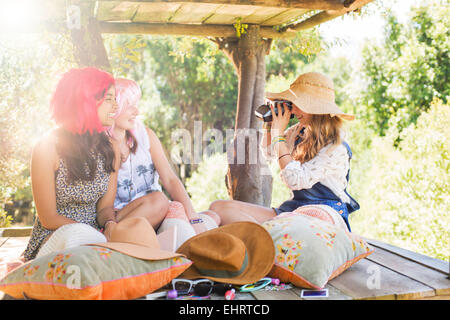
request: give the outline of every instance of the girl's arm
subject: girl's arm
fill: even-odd
[[[49,230],[54,230],[66,224],[75,223],[77,222],[73,220],[58,214],[56,209],[55,172],[58,168],[59,160],[55,146],[55,138],[50,134],[34,146],[31,159],[31,180],[33,197],[39,220],[43,227]]]
[[[173,200],[182,203],[184,207],[189,220],[198,219],[199,215],[195,211],[191,201],[182,183],[173,170],[170,165],[160,141],[154,132],[150,129],[146,128],[150,141],[150,153],[156,169],[160,177],[163,186],[168,192]]]
[[[110,177],[107,191],[103,197],[97,202],[97,220],[98,224],[102,227],[105,225],[106,221],[111,220],[115,221],[114,203],[117,191],[117,184],[118,172],[120,168],[120,151],[118,147],[116,142],[112,139],[110,139],[114,152],[115,157],[113,166],[115,171],[110,174]]]

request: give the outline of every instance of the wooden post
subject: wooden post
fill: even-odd
[[[72,4],[80,8],[80,20],[79,28],[71,28],[71,36],[74,47],[74,56],[80,68],[81,67],[86,67],[91,66],[96,67],[105,71],[111,72],[111,67],[103,41],[98,21],[94,17],[94,2],[78,1],[73,1]]]
[[[257,107],[264,103],[265,71],[265,55],[270,51],[271,40],[263,40],[260,35],[260,25],[250,25],[245,33],[239,39],[218,39],[219,48],[224,51],[233,63],[237,73],[239,82],[237,107],[234,138],[231,144],[227,146],[228,161],[229,161],[226,183],[229,195],[233,199],[269,207],[271,203],[272,183],[272,177],[265,161],[261,156],[259,146],[261,138],[261,131],[262,123],[254,117],[254,112]]]

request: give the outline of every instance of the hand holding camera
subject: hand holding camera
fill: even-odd
[[[292,102],[285,100],[273,100],[257,108],[255,112],[256,116],[265,123],[272,122],[271,129],[274,130],[278,130],[279,134],[283,134],[289,122],[295,115],[291,113],[292,109]]]
[[[292,102],[291,102],[287,100],[269,100],[267,103],[260,106],[255,110],[255,114],[257,118],[265,122],[272,122],[273,120],[273,114],[277,115],[278,117],[278,110],[281,110],[282,114],[284,114],[284,111],[287,110],[292,111]],[[294,116],[295,115],[291,114],[290,116],[291,120]]]

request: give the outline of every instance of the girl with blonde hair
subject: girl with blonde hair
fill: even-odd
[[[257,205],[234,200],[219,200],[212,203],[209,209],[217,213],[221,217],[222,225],[238,221],[250,221],[261,223],[282,213],[295,211],[314,216],[349,229],[348,215],[359,208],[358,203],[346,192],[349,176],[349,164],[352,154],[349,145],[344,141],[343,120],[353,120],[354,116],[343,113],[335,103],[335,99],[333,82],[329,78],[319,73],[311,72],[299,76],[291,85],[289,89],[279,93],[266,93],[266,98],[273,101],[281,100],[278,111],[282,105],[284,110],[277,115],[274,111],[273,103],[270,104],[273,118],[272,122],[264,125],[264,134],[261,146],[263,154],[269,159],[277,159],[281,170],[281,178],[291,190],[293,195],[292,199],[285,201],[277,208],[267,208]],[[286,130],[292,112],[299,122]],[[292,102],[292,111],[289,111],[287,102]]]

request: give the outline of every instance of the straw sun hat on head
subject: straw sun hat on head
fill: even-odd
[[[215,281],[240,285],[256,282],[267,275],[270,271],[273,265],[275,256],[275,251],[273,241],[269,233],[261,225],[251,222],[237,222],[210,230],[197,235],[191,238],[181,245],[177,252],[183,254],[194,263],[179,277],[187,279],[206,278]]]
[[[320,73],[314,72],[310,72],[301,75],[291,84],[289,89],[279,93],[274,93],[266,92],[265,97],[269,99],[279,99],[291,101],[293,103],[304,112],[310,114],[329,114],[332,116],[338,116],[346,120],[353,120],[355,116],[343,113],[335,103],[335,99],[334,86],[332,80]]]

